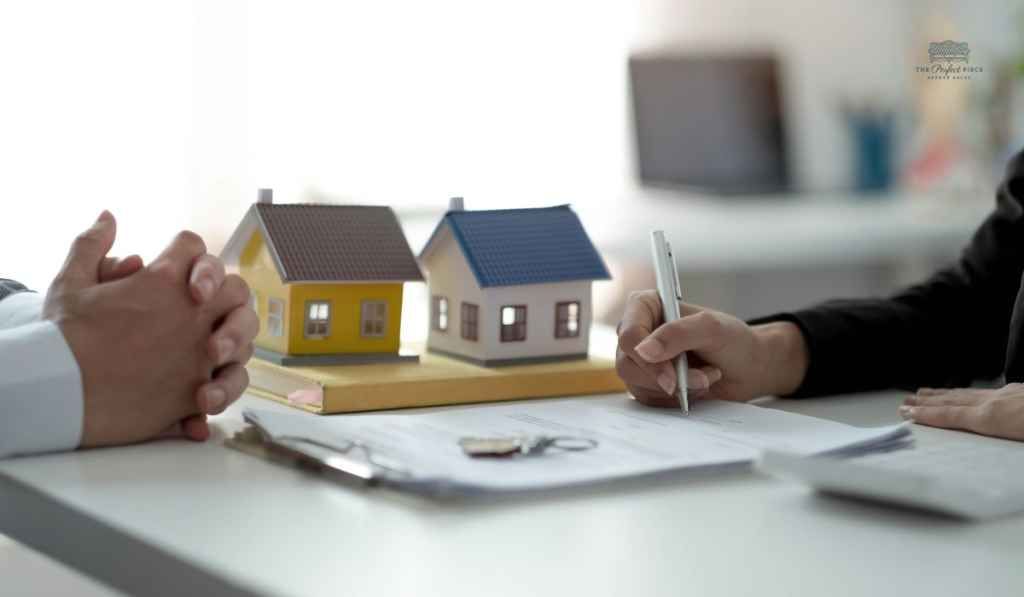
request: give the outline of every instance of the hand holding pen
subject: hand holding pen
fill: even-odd
[[[807,348],[800,330],[790,322],[776,322],[752,326],[728,314],[686,303],[680,305],[681,319],[664,323],[662,304],[655,290],[646,290],[630,294],[618,331],[617,370],[632,395],[639,401],[650,406],[680,407],[676,392],[678,376],[672,361],[683,352],[688,352],[687,384],[690,402],[706,398],[745,401],[764,395],[785,395],[795,391],[803,379],[807,366]]]

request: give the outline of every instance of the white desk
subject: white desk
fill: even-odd
[[[496,502],[436,503],[382,491],[346,488],[224,448],[219,440],[239,427],[242,406],[271,404],[247,397],[215,421],[218,437],[208,443],[163,442],[123,448],[5,461],[0,466],[0,531],[133,594],[188,595],[535,595],[862,595],[907,593],[921,595],[1020,595],[1024,590],[1024,517],[975,525],[926,515],[812,495],[803,488],[743,471],[628,483]],[[863,425],[893,423],[898,394],[775,402],[773,406]],[[918,441],[995,441],[952,432],[916,429]]]

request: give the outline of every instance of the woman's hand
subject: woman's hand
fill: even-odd
[[[629,298],[618,332],[617,371],[634,397],[651,406],[678,406],[678,401],[673,395],[679,381],[671,361],[682,352],[688,352],[687,386],[693,397],[744,401],[763,395],[792,393],[799,385],[807,368],[807,350],[801,332],[794,324],[783,322],[752,326],[728,314],[692,305],[681,305],[683,317],[667,324],[663,322],[661,302],[654,290],[633,293]]]
[[[991,436],[1024,441],[1024,384],[1012,383],[997,389],[982,389],[968,388],[942,389],[922,388],[914,395],[908,397],[899,409],[901,416],[916,423],[935,427],[964,430]]]

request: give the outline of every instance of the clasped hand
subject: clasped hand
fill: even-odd
[[[243,364],[251,357],[259,320],[247,305],[249,289],[238,275],[226,275],[221,260],[207,254],[203,240],[192,232],[181,232],[164,252],[147,267],[137,255],[119,260],[106,256],[113,244],[117,226],[111,214],[105,211],[91,228],[75,239],[63,268],[48,289],[42,317],[58,324],[81,370],[84,405],[84,417],[81,447],[88,447],[137,442],[172,433],[203,441],[209,435],[205,415],[219,413],[242,394],[249,381]]]

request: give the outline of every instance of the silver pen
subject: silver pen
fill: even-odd
[[[679,319],[681,315],[680,305],[683,300],[682,293],[675,262],[670,245],[665,239],[664,231],[656,230],[651,233],[652,249],[652,257],[656,275],[658,291],[663,310],[663,318],[666,323]],[[688,363],[685,351],[674,360],[677,377],[676,390],[675,394],[679,401],[682,412],[689,413],[687,382]]]

